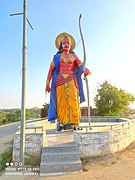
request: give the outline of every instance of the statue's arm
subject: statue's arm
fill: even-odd
[[[82,64],[81,60],[78,60],[80,59],[76,56],[78,55],[75,55],[75,62],[76,66],[80,67]]]
[[[84,67],[82,70],[82,73],[84,73],[84,76],[90,75],[91,73],[92,72],[88,69]],[[80,59],[76,56],[76,57],[75,61],[77,66],[80,67],[82,65],[84,64],[80,61],[82,60],[78,60]]]
[[[50,65],[50,68],[49,69],[47,78],[46,83],[46,91],[49,92],[50,92],[50,80],[51,82],[53,72],[55,68],[54,65],[54,61],[52,61]]]

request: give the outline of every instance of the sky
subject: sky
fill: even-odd
[[[81,24],[86,48],[86,67],[92,71],[92,74],[88,77],[89,81],[90,101],[90,105],[94,108],[94,102],[93,100],[97,92],[98,85],[102,83],[106,80],[117,87],[135,95],[135,83],[133,79],[135,76],[134,64],[135,58],[135,0],[70,0],[66,1],[58,0],[57,1],[53,0],[46,1],[42,0],[27,0],[27,17],[31,23],[34,29],[32,30],[28,25],[27,30],[27,77],[26,90],[27,88],[26,105],[27,108],[38,107],[42,107],[42,105],[49,102],[49,94],[45,95],[45,83],[50,64],[54,55],[57,51],[55,44],[55,38],[62,32],[68,32],[75,38],[77,45],[76,49],[74,51],[83,62],[83,50],[81,41],[78,45],[80,37],[78,24],[80,12],[82,16]],[[21,108],[22,71],[22,52],[23,16],[10,16],[10,14],[23,12],[23,0],[1,0],[0,3],[0,81],[0,108]],[[83,83],[85,88],[85,80]]]

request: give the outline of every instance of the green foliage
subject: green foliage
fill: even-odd
[[[130,104],[130,103],[135,101],[135,96],[131,95],[133,94],[128,93],[123,90],[111,85],[108,81],[103,82],[105,83],[100,84],[97,90],[97,94],[94,99],[95,104],[97,108],[98,115],[105,116],[118,116],[120,112],[121,113],[125,112]]]
[[[43,107],[47,109],[49,109],[49,104],[45,103],[44,105],[43,103]]]
[[[26,111],[26,119],[35,118],[40,118],[41,109],[40,109],[36,107],[28,109]]]
[[[15,122],[20,120],[21,112],[21,110],[19,109],[17,109],[10,112],[6,112],[5,114],[5,118],[7,119],[7,121],[11,122]]]
[[[21,109],[1,109],[0,112],[0,125],[6,124],[12,122],[20,121],[21,119]],[[27,109],[26,110],[26,119],[35,118],[40,118],[41,110],[41,109],[34,107],[35,108]]]
[[[2,172],[6,167],[6,163],[8,162],[9,164],[12,160],[12,154],[13,148],[11,148],[7,150],[1,154],[0,159],[0,172]]]

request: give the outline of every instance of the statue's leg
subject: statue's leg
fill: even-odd
[[[57,118],[56,123],[56,125],[57,131],[61,131],[63,128],[63,124],[62,126]]]
[[[74,129],[74,125],[79,125],[80,117],[79,96],[76,86],[75,88],[74,80],[72,80],[68,82],[59,86],[56,88],[57,106],[57,113],[60,124],[62,124],[64,125],[64,129]]]

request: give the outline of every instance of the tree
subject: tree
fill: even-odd
[[[15,113],[9,112],[5,114],[6,119],[11,122],[17,121],[16,120],[16,118]]]
[[[21,110],[20,109],[16,109],[14,113],[15,113],[15,119],[16,121],[20,121],[21,117]]]
[[[135,96],[129,93],[128,93],[121,89],[119,89],[116,87],[112,85],[107,81],[106,81],[99,85],[99,86],[97,90],[97,94],[94,99],[95,104],[97,108],[98,115],[106,116],[107,115],[118,116],[120,112],[121,113],[122,113],[126,111],[131,102],[133,103],[135,100]]]
[[[43,104],[43,108],[41,110],[41,118],[47,117],[48,115],[49,104]]]

